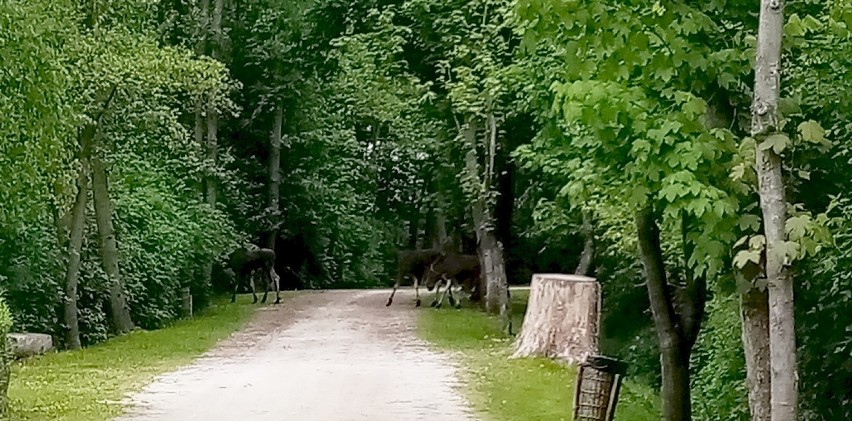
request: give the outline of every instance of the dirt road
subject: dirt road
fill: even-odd
[[[428,350],[425,343],[416,338],[415,311],[434,311],[428,308],[414,309],[412,302],[413,290],[400,290],[390,308],[384,306],[389,290],[360,290],[306,293],[288,299],[280,306],[262,308],[247,327],[221,343],[190,366],[160,378],[140,393],[130,398],[132,407],[121,421],[202,420],[209,421],[252,420],[347,421],[351,420],[392,421],[422,420],[461,421],[473,420],[466,403],[455,391],[455,370],[447,356]]]

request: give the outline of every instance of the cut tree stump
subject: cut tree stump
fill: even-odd
[[[532,278],[528,306],[521,330],[515,345],[514,357],[542,356],[561,360],[571,363],[583,363],[589,355],[597,354],[600,328],[600,286],[595,278],[576,275],[552,274],[535,274]]]

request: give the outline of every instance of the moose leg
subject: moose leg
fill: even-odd
[[[415,304],[416,308],[421,306],[421,301],[419,293],[419,285],[420,279],[416,276],[414,276],[415,297]]]
[[[458,303],[457,303],[456,299],[453,295],[453,289],[456,285],[456,283],[454,279],[449,281],[449,286],[447,289],[449,300],[449,304],[454,307],[456,307]]]
[[[459,293],[459,297],[457,298],[453,298],[451,293],[451,304],[453,304],[454,308],[458,309],[461,308],[461,296],[463,291],[463,287],[460,286],[462,285],[455,285],[458,287],[457,292]]]
[[[276,295],[276,300],[274,304],[279,304],[281,300],[280,295],[280,277],[275,273],[274,269],[270,269],[270,275],[272,279]]]
[[[390,306],[392,304],[395,293],[400,285],[401,281],[401,277],[398,277],[396,283],[394,284],[392,292],[387,301],[386,306]]]
[[[256,284],[255,280],[256,276],[256,273],[251,275],[250,282],[253,298],[253,304],[255,304],[258,302],[258,298],[256,292]]]
[[[432,303],[431,302],[431,307],[436,307],[438,304],[438,298],[441,292],[441,288],[444,284],[444,280],[443,279],[439,279],[436,284],[435,287],[435,297]]]
[[[268,271],[263,271],[260,275],[259,273],[259,278],[263,281],[264,289],[264,293],[261,302],[265,304],[267,301],[268,294],[272,280],[271,273],[271,269]]]
[[[437,305],[435,305],[435,308],[441,308],[445,297],[452,287],[452,280],[448,279],[444,276],[442,276],[441,281],[445,282],[446,284],[446,288],[443,293],[440,294]]]
[[[231,303],[235,303],[237,292],[237,291],[239,288],[239,282],[235,280],[234,284],[235,284],[231,300]]]

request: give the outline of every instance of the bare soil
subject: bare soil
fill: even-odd
[[[341,290],[304,293],[285,300],[282,305],[260,308],[252,322],[187,367],[159,378],[141,392],[129,398],[130,410],[120,421],[256,420],[345,421],[351,420],[392,421],[423,420],[468,421],[474,419],[457,389],[456,369],[449,356],[435,352],[416,336],[415,311],[435,311],[429,308],[414,309],[412,289],[397,291],[393,307],[384,307],[390,290]]]

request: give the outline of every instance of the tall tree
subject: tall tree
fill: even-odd
[[[78,287],[81,265],[83,235],[85,231],[89,176],[89,170],[86,159],[87,152],[85,145],[89,142],[85,139],[92,137],[92,133],[83,133],[80,140],[82,152],[80,162],[80,168],[77,183],[77,189],[76,199],[71,211],[68,247],[68,266],[66,276],[65,293],[63,309],[63,322],[66,329],[64,333],[65,346],[69,349],[79,349],[81,345],[78,317]]]
[[[217,105],[214,98],[211,97],[208,103],[207,110],[207,158],[211,168],[216,166],[218,158],[218,130],[219,126]],[[211,55],[214,59],[221,60],[224,40],[222,25],[223,6],[224,0],[214,0],[214,5],[212,13],[210,17],[209,40],[211,47]],[[217,202],[218,190],[216,177],[212,175],[207,178],[206,185],[206,202],[214,208]]]
[[[752,110],[752,136],[759,144],[756,155],[756,168],[758,176],[760,201],[766,245],[766,275],[768,284],[769,342],[771,377],[771,420],[776,421],[792,421],[797,419],[798,395],[797,391],[796,350],[794,315],[793,278],[788,266],[787,238],[785,228],[787,219],[785,189],[780,151],[772,146],[780,137],[787,138],[780,130],[779,100],[781,80],[781,46],[783,34],[783,0],[761,0],[755,67],[754,96]]]
[[[110,313],[114,331],[118,334],[126,333],[134,328],[119,266],[119,255],[115,230],[113,220],[113,206],[109,191],[106,165],[94,150],[90,160],[92,171],[92,185],[95,213],[98,230],[98,236],[100,243],[100,253],[104,269],[110,281],[109,286],[109,295]]]
[[[274,215],[278,215],[280,208],[279,204],[280,196],[281,169],[280,171],[283,117],[284,109],[283,103],[279,102],[275,107],[272,129],[270,139],[269,170],[268,205],[270,212]],[[267,242],[267,248],[274,250],[278,231],[274,226],[268,233]]]

